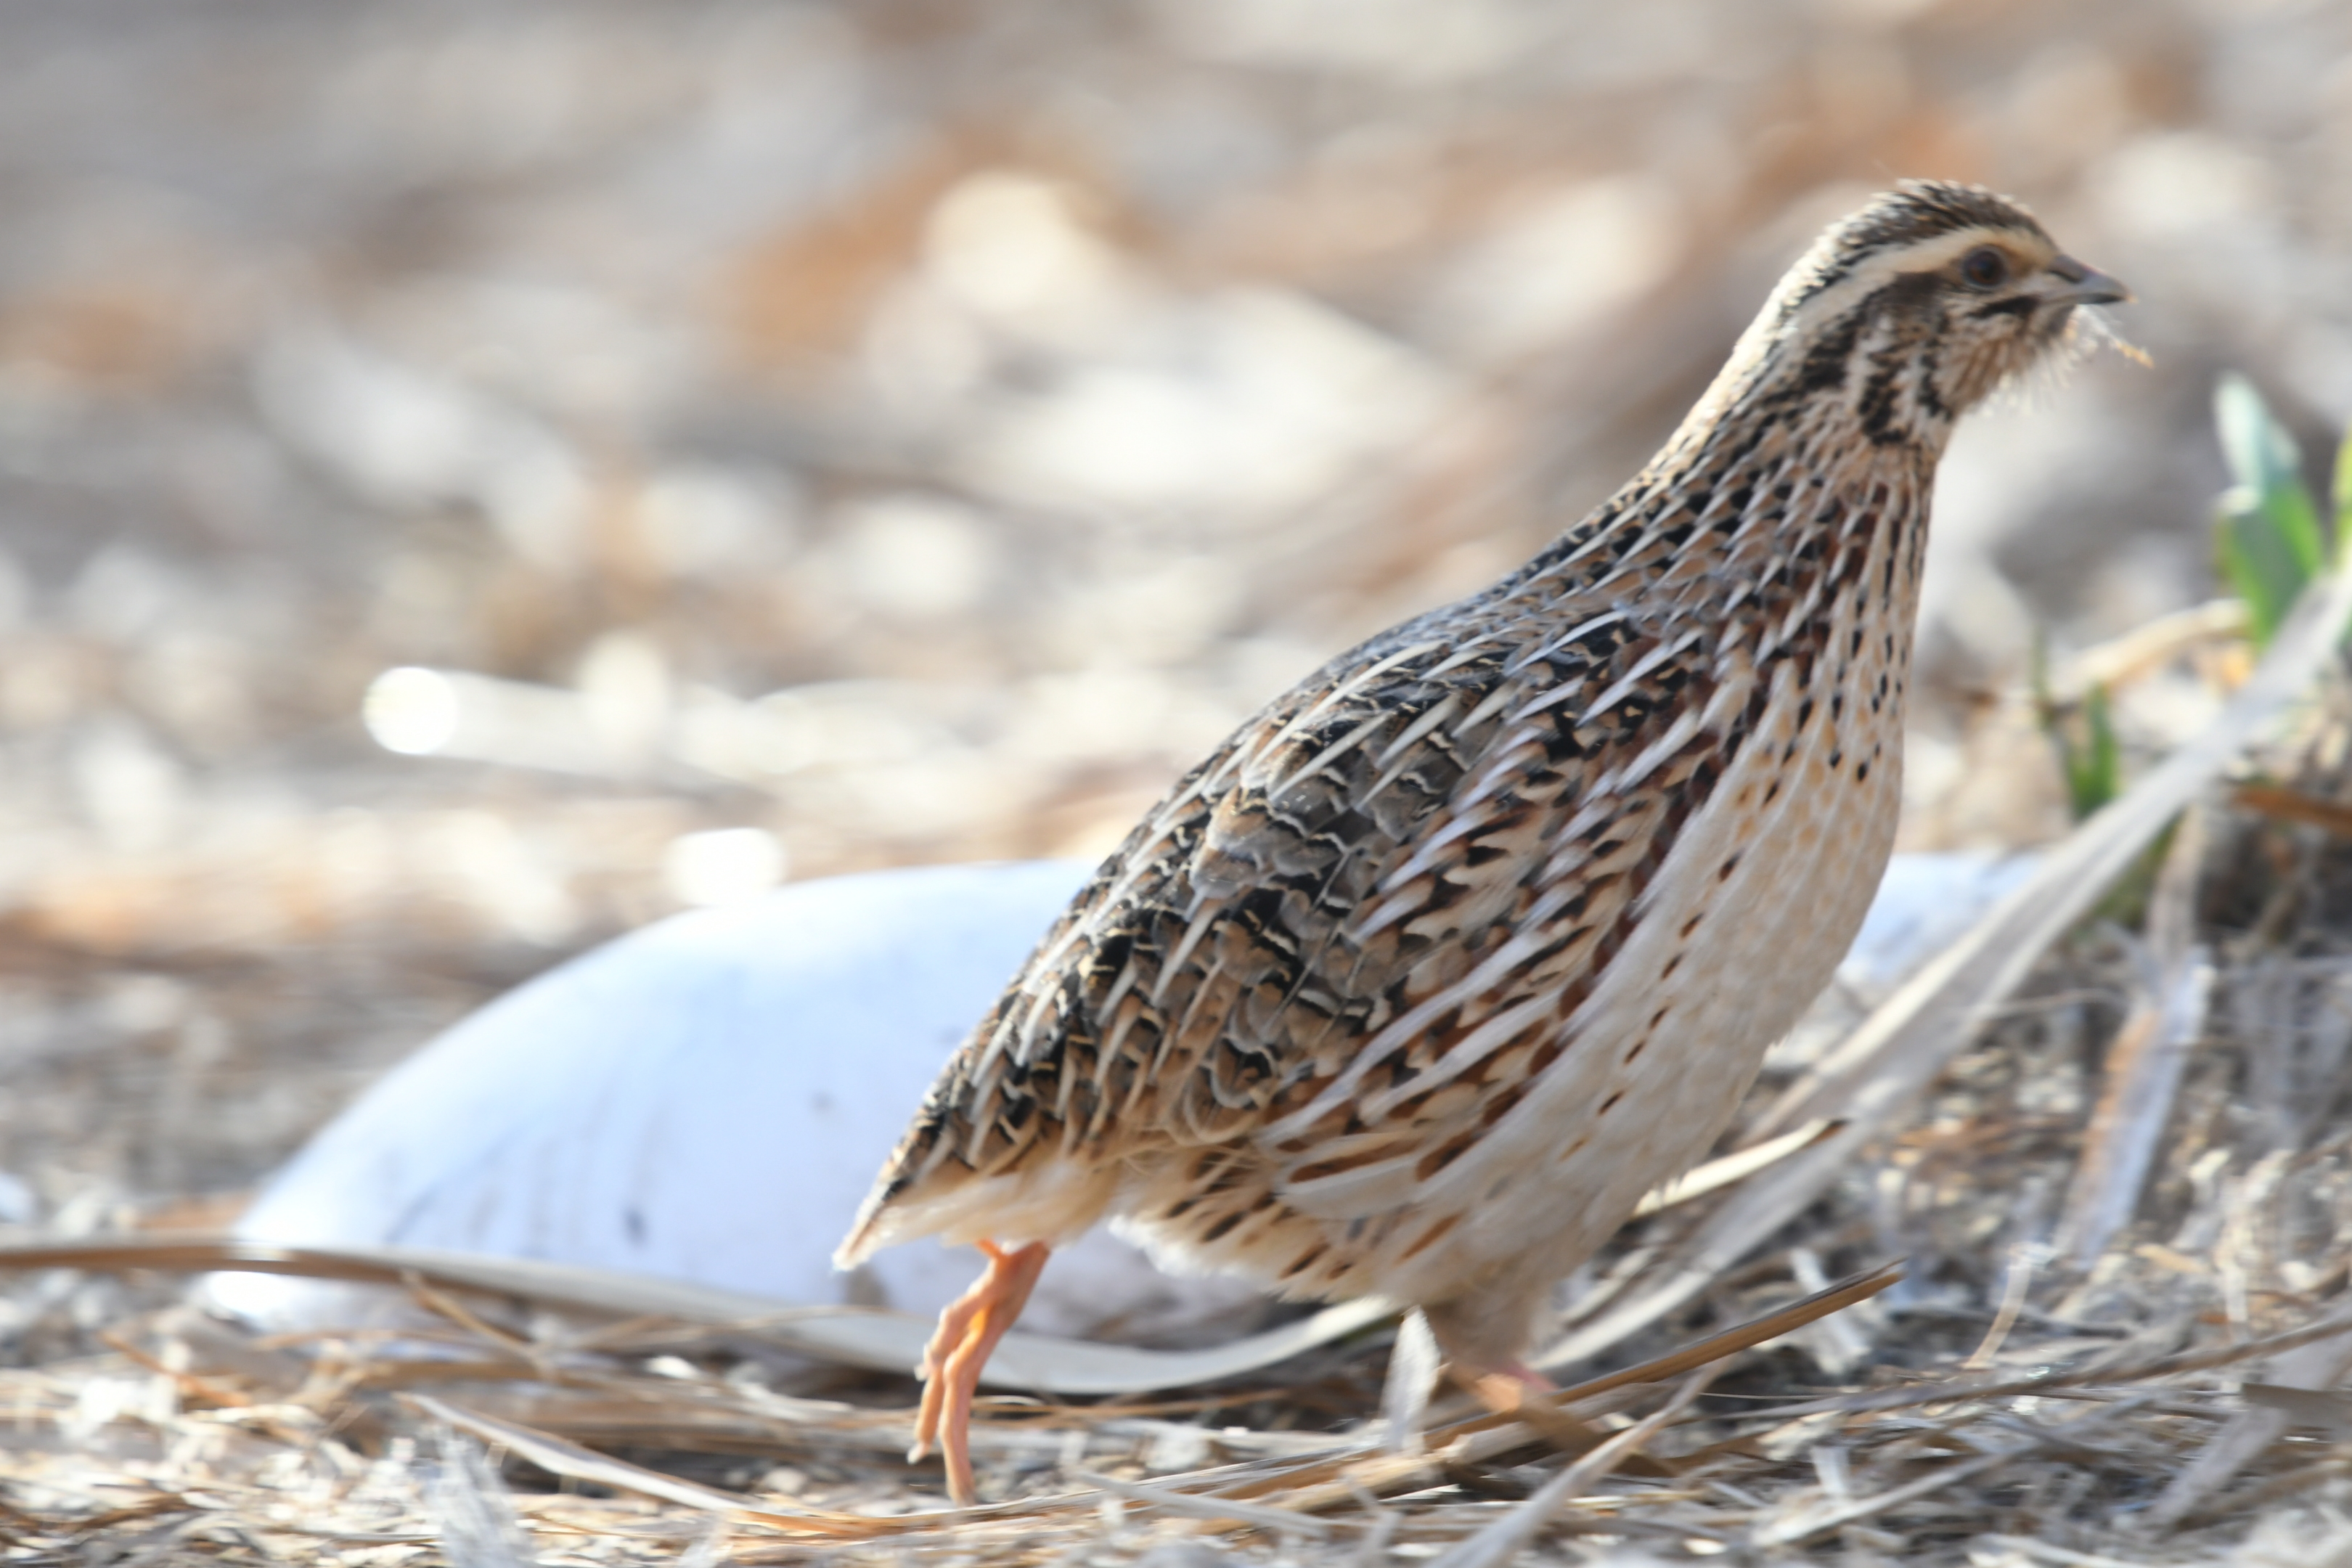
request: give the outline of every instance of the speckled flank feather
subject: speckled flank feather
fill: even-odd
[[[1424,1305],[1450,1355],[1499,1365],[1520,1350],[1542,1291],[1601,1245],[1649,1187],[1702,1155],[1727,1122],[1769,1045],[1823,986],[1856,928],[1891,847],[1898,803],[1903,707],[1933,469],[1956,414],[2057,340],[2067,310],[1998,310],[1941,281],[1966,247],[1992,239],[2034,268],[2056,254],[2036,225],[2000,198],[1954,186],[1910,186],[1829,233],[1785,280],[1715,385],[1657,458],[1612,499],[1503,583],[1373,637],[1276,700],[1191,773],[1099,870],[935,1086],[841,1251],[844,1263],[909,1236],[1064,1241],[1108,1214],[1175,1265],[1244,1270],[1297,1297],[1383,1295]]]

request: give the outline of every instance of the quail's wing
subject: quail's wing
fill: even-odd
[[[1493,617],[1468,628],[1444,611],[1375,639],[1285,695],[1185,778],[1097,874],[940,1079],[882,1177],[844,1256],[863,1255],[884,1209],[925,1204],[979,1177],[1057,1167],[1103,1171],[1151,1150],[1268,1138],[1306,1184],[1391,1167],[1405,1153],[1471,1136],[1502,1112],[1560,1044],[1557,1022],[1620,942],[1679,826],[1706,796],[1748,693],[1697,637],[1593,596],[1587,614]]]

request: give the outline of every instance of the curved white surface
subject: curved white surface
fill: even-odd
[[[239,1237],[286,1244],[390,1245],[487,1253],[661,1275],[803,1304],[861,1300],[930,1313],[976,1276],[977,1257],[927,1242],[891,1249],[857,1279],[834,1272],[828,1257],[940,1063],[990,1005],[1080,883],[1087,867],[1045,863],[939,867],[795,884],[746,906],[680,915],[614,942],[533,980],[452,1028],[377,1083],[278,1173],[236,1227]],[[1057,1256],[1032,1305],[1031,1328],[1068,1334],[1249,1299],[1234,1281],[1172,1280],[1104,1232]],[[289,1326],[349,1312],[353,1293],[297,1280],[238,1274],[215,1279],[214,1299],[246,1314]]]
[[[1917,853],[1893,856],[1864,925],[1839,969],[1839,979],[1874,1004],[1930,957],[1958,938],[1978,919],[2032,874],[2040,858],[2031,852],[1998,858],[1956,853]]]
[[[274,1243],[425,1247],[517,1257],[668,1277],[798,1303],[866,1301],[927,1314],[954,1297],[978,1271],[974,1255],[925,1241],[886,1251],[855,1279],[834,1272],[828,1256],[940,1063],[981,1016],[1087,874],[1077,863],[1042,862],[900,869],[793,885],[746,906],[680,915],[606,945],[518,988],[442,1036],[375,1085],[280,1172],[236,1228],[240,1237]],[[1037,1331],[1080,1335],[1193,1321],[1250,1299],[1239,1282],[1164,1277],[1125,1243],[1100,1231],[1055,1258],[1024,1321]],[[1898,856],[1844,972],[1849,983],[1880,990],[1934,951],[2004,890],[2021,862]],[[348,1321],[355,1300],[345,1289],[257,1275],[222,1275],[212,1285],[220,1304],[279,1326]]]

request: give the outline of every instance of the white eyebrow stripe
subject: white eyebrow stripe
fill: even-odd
[[[1790,326],[1843,314],[1855,303],[1903,275],[1937,270],[1976,246],[1990,242],[2032,242],[2032,237],[2015,227],[1973,225],[1937,237],[1896,246],[1863,258],[1843,279],[1806,300],[1790,318]]]

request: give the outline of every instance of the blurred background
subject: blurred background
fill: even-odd
[[[205,1224],[385,1065],[488,995],[622,929],[793,879],[887,864],[1104,853],[1176,773],[1283,686],[1366,634],[1499,575],[1617,485],[1680,417],[1780,270],[1821,226],[1904,174],[1979,180],[2028,200],[2063,245],[2138,290],[2116,321],[2152,364],[2106,353],[1966,428],[1944,469],[1905,847],[2010,848],[2063,830],[2066,797],[2048,746],[2013,700],[2030,671],[2212,597],[2213,381],[2244,370],[2322,464],[2352,406],[2352,8],[2302,0],[1230,0],[809,4],[0,0],[0,1225]],[[2194,724],[2214,699],[2188,678],[2142,683],[2116,721],[2142,756]]]

